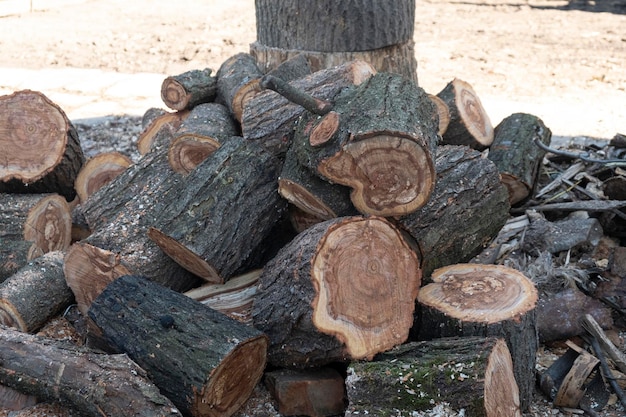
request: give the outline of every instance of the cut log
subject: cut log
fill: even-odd
[[[277,156],[283,157],[291,144],[295,122],[306,111],[302,107],[289,101],[272,90],[264,90],[253,96],[245,105],[241,121],[243,136],[248,140],[257,141]],[[355,61],[314,73],[289,83],[294,87],[320,100],[332,101],[337,94],[347,87],[360,84],[375,73],[372,66],[362,61]]]
[[[72,228],[71,213],[68,203],[64,198],[56,194],[0,194],[0,201],[0,252],[0,282],[14,273],[29,261],[48,252],[67,249],[71,242],[71,232]]]
[[[437,95],[448,107],[450,114],[450,121],[445,133],[443,135],[443,144],[456,145],[466,145],[478,150],[482,150],[490,146],[494,139],[494,130],[489,117],[484,109],[480,100],[470,84],[462,80],[455,78],[440,92]]]
[[[53,317],[61,312],[73,302],[74,298],[73,294],[66,283],[63,271],[63,265],[64,253],[60,251],[53,251],[45,254],[28,263],[8,279],[0,284],[0,324],[25,332],[33,332],[37,330]]]
[[[138,151],[142,155],[147,154],[153,146],[160,146],[164,144],[168,144],[172,137],[172,133],[178,129],[190,112],[187,110],[171,113],[163,111],[152,118],[148,110],[144,115],[144,119],[147,119],[142,131],[137,142]]]
[[[145,371],[125,355],[107,355],[82,348],[2,327],[0,331],[0,383],[24,393],[35,395],[41,400],[61,402],[68,405],[82,416],[89,417],[116,416],[145,416],[180,417],[181,413],[175,407],[149,380]]]
[[[321,220],[358,214],[350,199],[350,188],[339,184],[333,184],[322,179],[298,162],[294,149],[290,148],[287,153],[278,182],[278,191],[285,199],[303,211]]]
[[[428,97],[432,100],[436,107],[438,115],[439,120],[438,129],[438,133],[441,137],[445,133],[450,122],[450,111],[446,103],[442,99],[435,95],[429,94]]]
[[[0,409],[12,411],[19,411],[25,408],[33,406],[38,403],[38,398],[32,395],[25,394],[16,390],[9,388],[3,385],[0,385]]]
[[[217,78],[211,76],[212,71],[209,67],[203,70],[191,70],[175,76],[167,77],[163,82],[161,88],[161,97],[164,103],[172,110],[179,111],[193,108],[199,104],[211,102],[214,100],[217,94]]]
[[[434,269],[451,264],[466,262],[479,253],[495,238],[509,216],[508,190],[501,184],[496,166],[487,159],[482,158],[480,152],[461,146],[444,146],[437,149],[436,166],[437,178],[435,188],[428,203],[424,207],[409,215],[397,219],[397,224],[414,238],[418,245],[421,255],[424,278],[428,278]]]
[[[7,96],[0,96],[0,144],[4,151],[4,163],[0,165],[0,193],[58,193],[71,202],[75,197],[74,181],[85,160],[77,133],[62,109],[41,93],[28,90],[22,90]]]
[[[255,59],[252,55],[245,53],[238,53],[224,61],[217,72],[217,83],[218,93],[216,101],[226,106],[231,112],[236,120],[241,122],[243,110],[246,101],[258,92],[258,81],[263,76],[263,72],[258,67]]]
[[[415,211],[427,202],[435,185],[435,174],[434,158],[438,137],[437,113],[433,103],[421,88],[397,75],[380,72],[358,86],[345,91],[335,99],[333,111],[338,114],[338,123],[333,123],[336,129],[321,128],[323,140],[317,134],[320,130],[320,124],[326,123],[328,115],[321,118],[310,113],[304,114],[298,123],[294,137],[294,145],[299,162],[329,181],[352,187],[351,200],[360,213],[384,216],[401,216]]]
[[[498,417],[502,416],[521,417],[518,390],[513,371],[511,356],[504,340],[494,337],[466,337],[441,339],[425,342],[412,342],[377,357],[374,362],[354,362],[349,365],[346,383],[349,404],[344,416],[351,416],[367,414],[379,416],[388,415],[409,415],[418,411],[428,411],[444,403],[448,404],[448,414],[435,414],[440,415],[464,415],[476,417]]]
[[[546,151],[536,145],[534,141],[539,141],[549,147],[551,140],[551,132],[539,118],[533,115],[522,113],[515,113],[502,120],[496,127],[494,131],[494,140],[490,147],[488,157],[498,167],[503,183],[508,187],[510,204],[514,205],[526,199],[534,190],[540,166]]]
[[[421,279],[421,275],[416,255],[405,242],[399,231],[383,218],[346,217],[320,223],[306,230],[285,246],[279,252],[265,267],[259,281],[259,288],[253,306],[253,325],[270,337],[268,359],[273,365],[299,368],[320,366],[336,361],[367,358],[404,342],[413,321],[412,314]]]
[[[175,172],[186,175],[217,149],[223,141],[239,133],[238,127],[225,106],[215,103],[206,103],[195,106],[178,129],[169,147],[168,158],[170,165]]]
[[[306,58],[303,54],[298,54],[286,60],[276,67],[266,72],[266,74],[276,77],[288,82],[310,75],[312,73],[310,65]]]
[[[116,177],[133,163],[131,159],[124,155],[118,152],[107,152],[95,156],[87,161],[78,174],[75,183],[75,188],[80,201],[86,201],[89,196]]]
[[[421,322],[419,326],[418,337],[423,340],[443,337],[462,336],[495,336],[503,338],[507,344],[513,360],[513,372],[519,388],[521,410],[526,411],[531,403],[535,385],[535,368],[536,354],[538,347],[536,308],[538,293],[533,283],[519,271],[499,265],[458,264],[438,269],[432,275],[433,282],[422,287],[418,296],[418,301],[421,307]]]
[[[230,416],[246,401],[261,378],[266,363],[267,337],[258,331],[209,308],[179,293],[169,290],[141,277],[127,275],[111,283],[92,305],[89,311],[89,317],[101,331],[101,335],[112,348],[124,352],[147,372],[153,382],[182,412],[196,417],[205,416],[209,417]]]
[[[280,170],[280,161],[258,144],[239,137],[231,137],[207,159],[186,176],[168,196],[169,204],[160,211],[158,218],[148,229],[148,235],[162,250],[183,267],[209,282],[220,283],[234,275],[236,271],[246,265],[248,258],[280,219],[286,204],[277,191],[277,180]]]

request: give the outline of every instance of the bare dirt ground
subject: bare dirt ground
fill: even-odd
[[[415,46],[419,83],[428,92],[437,93],[454,77],[462,78],[474,87],[494,125],[511,113],[523,111],[540,116],[555,135],[564,137],[585,136],[608,139],[619,132],[626,132],[626,0],[569,1],[558,0],[416,0]],[[193,69],[212,68],[216,70],[225,59],[238,52],[246,52],[256,37],[254,0],[180,0],[176,1],[154,0],[80,0],[59,2],[34,0],[35,11],[0,17],[0,67],[37,69],[46,68],[93,68],[124,73],[152,73],[172,75]],[[530,416],[567,416],[565,411],[551,409],[539,394]],[[259,402],[241,415],[274,416],[271,404]],[[40,412],[12,414],[22,416],[62,416],[65,412],[54,407]],[[602,416],[624,415],[621,408],[610,407]]]

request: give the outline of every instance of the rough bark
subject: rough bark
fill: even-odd
[[[225,106],[215,103],[206,103],[195,106],[178,129],[169,147],[168,158],[170,165],[175,172],[186,175],[217,149],[223,141],[238,134],[239,130],[236,123]]]
[[[475,417],[498,417],[502,416],[521,417],[517,385],[513,372],[513,364],[505,341],[495,337],[466,337],[434,340],[426,342],[412,342],[379,356],[372,362],[354,362],[349,365],[346,384],[349,403],[345,415],[349,416],[366,414],[379,416],[394,415],[430,410],[437,404],[444,402],[457,412],[464,410],[464,415]]]
[[[217,83],[218,93],[216,101],[226,106],[231,112],[236,120],[241,122],[243,110],[246,101],[250,99],[258,90],[258,81],[263,76],[263,72],[259,69],[253,56],[247,53],[239,53],[224,61],[217,72]]]
[[[272,90],[263,90],[253,97],[245,104],[242,119],[242,130],[244,138],[261,143],[264,147],[277,156],[284,158],[286,152],[291,144],[295,122],[306,111],[302,107],[289,101]],[[332,101],[337,94],[346,87],[360,84],[371,76],[375,71],[372,66],[362,61],[348,63],[321,71],[291,82],[292,86],[318,99]]]
[[[503,338],[507,344],[513,360],[513,372],[519,388],[521,410],[526,411],[531,403],[535,385],[535,365],[538,346],[536,307],[538,293],[533,283],[521,273],[513,269],[497,265],[465,264],[457,264],[435,270],[432,276],[432,283],[426,285],[422,288],[417,300],[421,306],[421,322],[419,326],[418,337],[424,340],[443,337],[460,336],[495,336]]]
[[[217,94],[217,78],[211,76],[212,71],[209,67],[203,70],[191,70],[175,76],[167,77],[163,82],[161,88],[161,97],[164,103],[171,109],[177,111],[191,109],[199,104],[211,102],[214,100]]]
[[[462,80],[455,78],[440,92],[437,95],[448,107],[450,114],[450,120],[447,128],[443,135],[443,144],[456,145],[466,145],[476,149],[481,150],[491,145],[494,138],[494,131],[489,117],[482,105],[478,96],[470,84]]]
[[[278,366],[303,368],[353,359],[369,358],[378,353],[404,342],[412,323],[412,313],[421,278],[416,255],[407,245],[398,230],[381,217],[345,217],[317,224],[300,234],[280,251],[266,266],[259,280],[259,289],[253,305],[253,324],[270,337],[269,362]]]
[[[64,252],[54,251],[45,254],[33,260],[19,270],[8,279],[0,284],[0,323],[6,326],[13,327],[23,332],[33,332],[37,330],[53,317],[61,312],[74,301],[74,296],[66,283],[63,271]]]
[[[320,123],[324,123],[327,118],[305,113],[298,123],[294,137],[294,145],[299,162],[329,181],[352,187],[351,199],[354,205],[361,213],[385,216],[399,216],[415,211],[427,202],[435,185],[435,174],[434,158],[438,137],[437,115],[435,107],[424,91],[413,83],[393,74],[381,73],[373,76],[359,86],[346,90],[336,98],[333,111],[338,114],[338,127],[330,134],[321,135],[330,139],[320,140],[316,135]]]
[[[108,152],[99,154],[88,160],[86,164],[81,169],[77,176],[75,183],[75,188],[80,201],[86,201],[89,196],[116,177],[132,164],[131,159],[124,155],[118,152]]]
[[[62,109],[41,93],[28,90],[23,90],[0,98],[0,139],[0,145],[4,151],[5,161],[10,162],[0,165],[0,192],[23,193],[58,193],[70,201],[75,198],[74,181],[84,162],[84,156],[76,131]]]
[[[67,249],[71,242],[71,213],[67,201],[62,197],[56,194],[0,194],[0,243],[0,282],[14,273],[29,261],[48,252]]]
[[[396,223],[411,235],[417,243],[421,254],[423,275],[427,279],[436,268],[457,263],[466,262],[483,250],[498,233],[509,217],[508,191],[501,183],[495,165],[487,159],[482,158],[480,152],[461,146],[444,146],[437,149],[436,166],[437,178],[435,188],[428,203],[424,207],[409,215],[398,218]]]
[[[40,400],[57,401],[67,405],[86,417],[119,416],[180,416],[181,414],[176,408],[149,380],[145,371],[125,355],[109,355],[95,352],[87,349],[5,328],[0,328],[0,383],[22,392],[37,396]]]
[[[526,199],[534,190],[540,167],[546,151],[536,145],[534,141],[539,141],[549,147],[551,139],[551,132],[539,118],[531,114],[515,113],[502,120],[496,127],[494,131],[494,140],[490,147],[488,157],[497,167],[501,175],[502,181],[506,186],[509,192],[509,199],[511,206]]]
[[[169,194],[169,202],[159,214],[158,219],[149,227],[148,236],[158,244],[160,248],[183,267],[209,282],[222,282],[230,277],[245,264],[252,253],[268,234],[279,219],[285,207],[285,201],[281,199],[277,191],[277,183],[281,162],[257,143],[247,141],[240,137],[232,137],[221,146],[206,160],[178,183],[177,190]]]
[[[101,332],[100,336],[113,348],[124,352],[145,370],[157,387],[184,413],[197,417],[230,416],[245,402],[262,376],[266,360],[267,337],[253,328],[231,319],[179,293],[169,290],[141,277],[127,275],[111,283],[92,305],[88,314]]]

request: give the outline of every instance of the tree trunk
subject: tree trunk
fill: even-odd
[[[88,315],[98,327],[104,340],[114,349],[125,352],[146,371],[157,387],[184,413],[197,417],[203,416],[212,417],[232,415],[248,398],[261,377],[266,363],[267,337],[253,328],[231,319],[181,294],[166,289],[141,277],[127,275],[111,283],[92,305]]]
[[[6,163],[0,165],[0,193],[58,193],[70,201],[76,196],[74,185],[75,178],[84,162],[84,155],[76,131],[60,108],[41,93],[28,90],[23,90],[0,98],[0,139]]]
[[[405,0],[383,3],[371,0],[345,1],[324,0],[320,2],[296,4],[287,1],[264,0],[256,2],[257,34],[257,41],[251,45],[251,53],[255,56],[260,67],[266,72],[285,60],[296,54],[303,54],[311,64],[312,70],[316,71],[356,60],[362,60],[370,63],[377,71],[398,73],[417,83],[417,64],[415,57],[413,40],[415,13],[415,0]]]
[[[414,238],[418,245],[421,255],[424,278],[428,278],[435,269],[447,265],[469,261],[472,257],[480,253],[497,235],[509,216],[509,207],[507,190],[500,182],[497,170],[490,160],[482,158],[480,152],[459,146],[446,146],[437,148],[436,166],[437,178],[435,188],[427,204],[415,212],[397,219],[397,224]]]
[[[447,128],[443,135],[443,144],[456,145],[466,145],[478,150],[482,150],[490,146],[494,138],[494,131],[489,117],[485,111],[479,98],[471,86],[466,82],[455,78],[437,95],[448,107],[450,115],[450,120]]]
[[[161,88],[161,97],[165,105],[173,110],[178,111],[191,109],[199,104],[211,102],[214,100],[217,94],[217,78],[211,76],[212,70],[208,68],[201,70],[193,70],[174,76],[167,77],[163,82]]]
[[[344,92],[336,98],[333,112],[337,113],[337,123],[329,123],[335,129],[319,128],[332,113],[321,118],[309,113],[304,114],[297,126],[294,141],[299,162],[330,181],[352,187],[351,199],[354,205],[361,213],[385,216],[399,216],[415,211],[427,202],[435,184],[434,155],[438,138],[437,113],[434,105],[422,89],[396,75],[390,74],[377,74],[358,86]]]
[[[409,415],[417,411],[427,411],[444,402],[449,404],[455,414],[463,409],[467,417],[521,417],[517,384],[514,377],[511,356],[504,340],[493,337],[467,337],[463,338],[451,338],[405,344],[376,358],[374,362],[354,362],[349,365],[346,383],[349,404],[345,416],[364,415]]]
[[[494,133],[494,140],[490,147],[488,157],[497,167],[504,183],[509,191],[509,199],[511,206],[526,199],[534,190],[540,167],[546,151],[538,146],[534,141],[539,141],[546,146],[550,146],[551,132],[539,118],[529,114],[515,113],[501,121],[496,127]]]
[[[412,315],[421,277],[416,256],[393,226],[381,217],[347,217],[319,223],[300,234],[282,249],[266,266],[259,280],[259,289],[253,305],[253,324],[270,337],[269,360],[274,365],[286,367],[302,367],[320,366],[336,361],[366,358],[404,342],[413,321]]]
[[[73,302],[74,298],[73,293],[67,285],[63,271],[64,252],[54,251],[45,254],[35,259],[22,268],[9,278],[0,284],[0,321],[3,325],[13,327],[23,332],[33,332],[37,330],[53,317],[61,312]]]
[[[292,141],[294,124],[305,111],[302,107],[289,101],[274,91],[264,90],[253,96],[244,107],[241,123],[244,138],[261,143],[267,149],[274,154],[283,158]],[[292,86],[320,100],[332,101],[337,94],[347,87],[360,84],[371,76],[375,71],[368,63],[357,61],[320,71],[294,81],[290,82]]]
[[[240,53],[231,57],[223,62],[217,73],[217,80],[218,95],[216,101],[226,106],[231,112],[236,120],[241,122],[243,110],[246,101],[258,91],[258,81],[263,76],[263,72],[258,68],[255,58],[249,54],[245,53]]]
[[[67,249],[71,242],[71,213],[67,200],[56,194],[39,195],[35,194],[0,194],[0,243],[0,282],[13,274],[30,260],[52,251]]]
[[[75,184],[75,188],[80,201],[86,201],[88,197],[111,181],[131,165],[132,161],[126,156],[118,152],[108,152],[99,154],[87,161],[78,174]]]
[[[225,106],[215,103],[198,104],[185,119],[177,131],[169,147],[168,158],[170,165],[175,172],[184,175],[188,174],[219,147],[221,143],[231,137],[238,135],[239,129]]]
[[[0,383],[22,392],[37,396],[40,400],[58,401],[69,405],[84,417],[121,416],[129,415],[151,417],[159,416],[180,417],[181,413],[175,407],[148,379],[145,371],[125,355],[111,355],[96,353],[88,349],[71,347],[70,345],[4,328],[0,332]]]
[[[538,347],[536,308],[538,293],[533,283],[521,273],[510,268],[496,265],[466,264],[458,264],[438,269],[432,275],[433,282],[422,287],[417,300],[422,307],[421,323],[419,327],[418,337],[423,340],[443,337],[460,336],[498,336],[506,341],[513,360],[513,370],[519,389],[521,410],[526,411],[531,403],[535,385],[535,370],[536,354]]]

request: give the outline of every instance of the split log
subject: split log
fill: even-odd
[[[28,263],[8,279],[0,284],[0,323],[6,326],[13,327],[23,332],[33,332],[37,330],[53,317],[61,312],[73,302],[74,298],[73,294],[66,283],[63,271],[64,252],[54,251],[45,254]]]
[[[447,403],[452,409],[448,415],[465,415],[475,417],[498,417],[502,416],[521,417],[518,389],[513,372],[511,356],[504,340],[494,337],[466,337],[441,339],[424,342],[411,342],[379,356],[372,362],[354,362],[349,365],[346,381],[347,393],[349,403],[345,415],[350,416],[367,414],[372,415],[401,415],[430,410],[438,404]]]
[[[137,147],[140,154],[143,155],[147,154],[153,146],[159,146],[169,142],[171,139],[171,132],[174,132],[178,129],[190,112],[187,110],[171,113],[163,111],[159,114],[152,117],[150,109],[144,115],[144,119],[146,123],[142,120],[143,129],[137,142]]]
[[[267,337],[258,331],[209,308],[179,293],[169,290],[141,277],[127,275],[111,283],[92,305],[88,315],[101,333],[101,337],[114,349],[124,352],[145,370],[157,387],[184,413],[197,417],[230,416],[246,401],[261,378],[266,363]]]
[[[536,354],[538,347],[536,308],[538,294],[533,282],[516,270],[498,265],[459,264],[437,269],[432,276],[433,282],[422,287],[418,296],[418,301],[421,307],[421,322],[419,326],[418,337],[423,340],[445,337],[462,336],[496,336],[505,339],[513,361],[513,372],[519,388],[521,410],[526,411],[531,403],[535,385],[535,368]]]
[[[398,216],[410,213],[423,206],[428,200],[435,185],[435,174],[434,158],[438,137],[437,113],[433,103],[421,88],[397,75],[386,73],[378,73],[356,87],[346,90],[336,98],[333,111],[322,117],[309,113],[303,115],[297,125],[293,143],[299,162],[329,181],[352,187],[351,200],[360,213],[384,216]],[[337,115],[328,120],[333,113]]]
[[[258,90],[258,81],[263,76],[263,72],[258,67],[255,59],[252,55],[245,53],[239,53],[225,60],[217,71],[217,84],[218,92],[216,100],[217,102],[225,105],[231,112],[236,120],[241,122],[243,110],[246,101],[250,99]]]
[[[259,286],[253,307],[253,325],[270,337],[268,361],[277,366],[297,368],[320,366],[337,361],[367,358],[404,342],[413,321],[412,314],[421,279],[421,275],[416,255],[404,240],[399,231],[382,217],[345,217],[320,223],[309,228],[283,247],[275,257],[267,263],[259,280]]]
[[[89,196],[116,177],[133,163],[131,159],[124,155],[118,152],[107,152],[95,156],[87,161],[78,174],[75,183],[75,188],[80,201],[86,201]]]
[[[56,194],[1,194],[0,203],[0,254],[0,282],[5,279],[27,264],[27,262],[48,252],[67,249],[71,242],[71,213],[67,201],[62,197]]]
[[[226,107],[216,103],[197,104],[185,119],[178,129],[169,147],[168,156],[169,163],[174,171],[180,174],[186,175],[217,149],[223,141],[238,134],[239,130]]]
[[[333,218],[359,214],[350,199],[350,188],[339,184],[333,184],[322,179],[298,162],[293,146],[287,152],[280,176],[278,180],[278,191],[282,197],[303,211],[321,220],[327,220]]]
[[[5,328],[0,330],[0,383],[24,393],[37,396],[40,400],[55,401],[68,405],[82,416],[88,417],[117,416],[181,416],[180,412],[149,380],[145,371],[125,355],[109,355],[95,352],[91,350]]]
[[[58,193],[70,201],[75,198],[74,181],[84,162],[84,157],[77,133],[62,109],[40,92],[24,90],[0,98],[0,145],[3,149],[5,163],[0,166],[0,193]]]
[[[283,157],[291,144],[295,122],[304,113],[305,109],[270,90],[264,90],[253,96],[244,107],[241,123],[243,135],[247,140],[257,141],[277,156]],[[293,87],[306,93],[320,100],[332,101],[335,96],[348,86],[359,85],[375,73],[372,66],[362,61],[355,61],[313,73],[309,76],[290,82]]]
[[[440,92],[437,95],[448,107],[450,114],[450,121],[448,127],[443,135],[443,144],[456,145],[466,145],[476,149],[481,150],[490,146],[494,139],[494,130],[489,117],[485,111],[479,98],[470,84],[462,80],[455,78]]]
[[[213,102],[217,94],[217,78],[211,76],[212,71],[209,67],[202,70],[191,70],[175,76],[167,77],[163,82],[161,88],[161,97],[165,105],[173,110],[178,111],[194,108],[198,104]]]
[[[466,262],[483,250],[498,233],[509,217],[508,190],[501,184],[496,166],[487,159],[482,158],[480,152],[461,146],[444,146],[438,148],[435,162],[437,177],[435,188],[427,204],[415,212],[397,219],[397,224],[414,238],[418,245],[421,256],[423,274],[426,279],[437,268],[452,264]]]
[[[503,183],[508,187],[510,204],[514,205],[526,199],[534,190],[540,167],[546,151],[536,145],[534,141],[539,141],[547,146],[551,143],[551,132],[539,118],[533,115],[522,113],[515,113],[502,120],[496,127],[494,131],[494,140],[490,147],[488,157],[498,167]]]
[[[277,192],[277,180],[280,170],[280,161],[256,143],[247,141],[240,137],[232,137],[217,149],[213,154],[179,182],[177,188],[168,194],[168,203],[159,213],[158,217],[148,229],[148,236],[168,255],[184,268],[209,282],[220,283],[234,275],[236,271],[245,266],[250,256],[279,220],[286,203]]]

